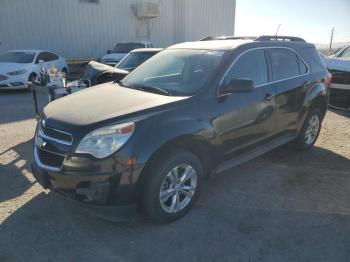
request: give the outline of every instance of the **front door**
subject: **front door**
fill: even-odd
[[[215,125],[219,133],[220,142],[223,146],[224,153],[228,156],[235,152],[235,151],[259,142],[269,137],[273,132],[275,121],[275,92],[274,85],[269,83],[269,76],[268,69],[267,54],[264,49],[253,49],[241,55],[231,67],[224,78],[221,86],[228,84],[232,79],[241,78],[253,80],[254,87],[253,91],[228,94],[220,94],[220,89],[218,101],[220,110],[220,116],[216,121]]]

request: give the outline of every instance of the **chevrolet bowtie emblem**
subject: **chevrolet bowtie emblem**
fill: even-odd
[[[46,146],[46,142],[40,137],[37,137],[37,141],[35,142],[37,142],[37,146],[41,148],[44,148]]]

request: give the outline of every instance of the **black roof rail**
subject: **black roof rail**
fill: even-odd
[[[284,41],[301,42],[306,42],[303,38],[291,36],[278,36],[264,35],[256,38],[255,41]]]

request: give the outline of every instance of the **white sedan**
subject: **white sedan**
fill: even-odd
[[[53,66],[63,72],[68,73],[68,68],[65,59],[54,53],[49,51],[41,50],[14,50],[13,51],[9,51],[0,54],[0,89],[19,89],[28,88],[28,81],[32,81],[39,77],[42,67],[46,71]]]

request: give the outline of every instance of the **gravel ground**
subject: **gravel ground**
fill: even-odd
[[[183,261],[350,261],[350,116],[342,115],[338,112],[328,112],[318,142],[312,150],[300,153],[284,147],[211,178],[208,182],[197,204],[189,214],[179,221],[166,225],[156,225],[141,217],[129,223],[111,223],[89,215],[55,194],[42,190],[32,177],[29,164],[32,160],[31,145],[36,122],[33,116],[31,94],[18,92],[14,93],[0,93],[0,109],[2,113],[0,120],[0,261]]]

